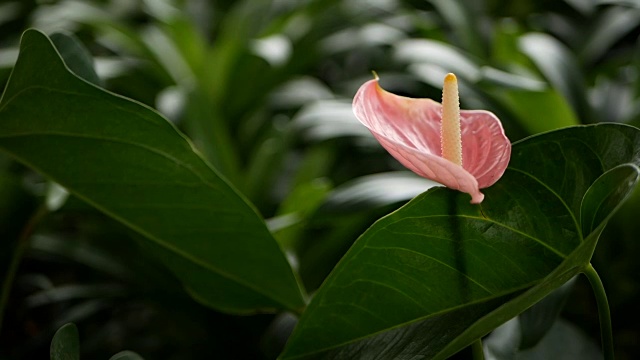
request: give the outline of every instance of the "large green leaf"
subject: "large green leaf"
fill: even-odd
[[[501,181],[484,191],[486,198],[480,206],[470,204],[468,195],[440,187],[432,189],[419,196],[397,211],[381,219],[360,237],[326,280],[307,308],[282,355],[282,359],[322,358],[333,359],[446,358],[528,308],[581,271],[589,262],[599,235],[608,219],[636,185],[640,160],[640,131],[633,127],[615,124],[568,128],[532,137],[514,145],[510,165]]]
[[[245,313],[279,308],[296,309],[304,304],[297,281],[282,251],[253,207],[195,153],[187,139],[155,111],[138,103],[110,93],[83,80],[69,71],[48,38],[38,31],[30,30],[23,34],[20,54],[0,104],[0,149],[67,188],[71,193],[127,226],[144,239],[143,243],[162,260],[183,282],[188,291],[201,302],[223,311]]]

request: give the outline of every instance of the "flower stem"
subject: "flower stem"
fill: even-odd
[[[41,205],[32,215],[22,230],[20,235],[5,277],[3,280],[0,296],[0,330],[2,329],[3,319],[9,297],[18,268],[25,252],[29,246],[29,240],[36,226],[43,217],[49,212],[45,205]]]
[[[485,359],[484,354],[482,340],[481,338],[477,340],[471,345],[473,358],[475,360],[483,360]]]
[[[599,317],[601,332],[601,338],[604,355],[604,360],[614,360],[614,351],[612,329],[610,310],[605,290],[604,289],[603,284],[598,274],[591,264],[590,262],[583,272],[588,279],[594,292],[596,299]]]

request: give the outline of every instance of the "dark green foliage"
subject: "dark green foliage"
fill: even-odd
[[[599,235],[607,220],[633,190],[640,175],[640,130],[629,126],[603,125],[569,128],[529,138],[515,145],[509,169],[497,184],[486,190],[486,200],[479,206],[469,204],[468,195],[438,187],[415,198],[399,210],[375,223],[351,248],[327,279],[306,309],[282,359],[359,357],[382,359],[422,355],[428,358],[446,358],[492,330],[497,325],[521,313],[585,268],[589,263]]]
[[[23,35],[22,51],[0,105],[0,114],[2,118],[0,147],[20,161],[36,169],[64,186],[75,195],[123,224],[147,240],[145,246],[158,255],[183,282],[188,291],[199,301],[228,312],[244,313],[270,309],[298,309],[304,304],[296,281],[282,252],[253,208],[222,178],[203,161],[170,123],[148,108],[105,92],[84,82],[67,72],[49,40],[42,33],[32,30]]]
[[[640,9],[634,1],[553,1],[451,0],[401,1],[317,0],[294,2],[263,0],[227,1],[165,0],[133,1],[98,0],[92,1],[0,2],[0,85],[12,78],[0,104],[0,274],[4,286],[0,340],[0,359],[47,358],[55,331],[73,321],[82,333],[82,358],[139,358],[127,348],[147,358],[275,358],[297,320],[286,310],[304,314],[284,357],[389,357],[393,354],[430,354],[443,359],[507,321],[486,344],[498,359],[544,359],[589,353],[598,343],[598,319],[590,291],[582,279],[560,300],[549,297],[520,316],[514,317],[580,271],[592,257],[610,295],[618,358],[633,359],[639,353],[636,308],[640,293],[635,276],[638,272],[637,217],[640,192],[636,191],[613,219],[607,221],[630,192],[637,175],[636,129],[610,124],[566,129],[527,139],[515,146],[510,169],[499,183],[486,190],[487,200],[479,207],[471,206],[463,195],[438,187],[401,169],[354,118],[349,104],[356,89],[377,70],[386,89],[408,96],[439,98],[443,74],[451,71],[459,75],[462,107],[495,111],[512,141],[568,126],[606,122],[640,124],[640,64],[636,45],[640,29]],[[30,26],[44,31],[52,40],[33,30],[26,33],[18,63],[19,36]],[[51,197],[47,189],[58,189],[58,206],[43,206]],[[458,242],[437,247],[437,231]],[[305,312],[300,287],[315,295]],[[488,296],[462,273],[494,292]],[[415,250],[432,257],[411,268],[419,257]],[[401,288],[410,298],[404,298],[383,284]],[[380,241],[395,251],[373,251]],[[12,260],[16,266],[15,277],[5,275]],[[277,314],[237,316],[258,311],[281,312]],[[501,252],[508,253],[512,262],[496,260]],[[527,271],[508,268],[513,261]],[[433,288],[448,294],[440,299]]]

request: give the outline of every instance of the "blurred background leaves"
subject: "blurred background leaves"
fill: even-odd
[[[462,107],[487,109],[499,115],[512,142],[539,132],[576,124],[616,121],[640,126],[640,46],[640,5],[630,0],[507,1],[503,0],[308,0],[302,1],[268,0],[220,1],[190,0],[4,1],[0,1],[0,85],[6,82],[16,58],[20,33],[32,26],[49,33],[63,31],[75,35],[90,52],[99,80],[108,89],[156,108],[186,133],[208,160],[257,206],[301,275],[307,290],[313,293],[351,244],[371,223],[433,185],[406,172],[382,150],[351,114],[350,101],[358,86],[378,71],[384,88],[406,96],[439,98],[443,74],[455,71],[460,81]],[[82,334],[81,353],[90,359],[130,348],[146,358],[180,359],[205,357],[258,359],[274,357],[273,342],[263,336],[274,316],[233,317],[208,310],[192,302],[172,277],[139,249],[127,246],[127,231],[72,196],[38,224],[12,290],[0,337],[0,359],[45,358],[54,332],[65,323],[75,321]],[[640,336],[635,306],[640,296],[637,280],[640,224],[637,219],[640,196],[638,191],[607,227],[593,258],[610,295],[618,358],[631,360],[640,354],[636,339]],[[47,181],[0,154],[1,258],[10,258],[21,227],[47,193]],[[597,313],[586,281],[577,281],[562,314],[566,322],[576,324],[593,341],[598,339]],[[554,331],[573,331],[562,325]]]

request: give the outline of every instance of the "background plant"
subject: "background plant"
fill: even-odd
[[[256,206],[277,238],[295,260],[306,291],[313,292],[354,241],[373,222],[431,185],[405,172],[385,154],[351,115],[350,98],[373,68],[379,72],[386,88],[402,94],[438,98],[442,73],[455,71],[461,80],[461,96],[464,108],[487,108],[502,118],[511,140],[577,123],[612,122],[638,123],[637,43],[639,10],[632,2],[503,2],[497,1],[363,2],[353,1],[265,2],[65,1],[42,3],[2,2],[2,78],[5,82],[15,61],[19,36],[30,25],[50,32],[63,30],[75,34],[92,54],[100,83],[108,89],[157,108],[191,138],[205,158]],[[72,196],[33,228],[25,258],[21,263],[2,327],[2,357],[25,358],[46,354],[54,330],[72,320],[81,328],[84,353],[105,356],[129,347],[147,356],[183,358],[220,354],[249,357],[272,356],[280,350],[272,338],[286,318],[261,315],[246,317],[229,316],[197,305],[155,258],[130,245],[130,235],[124,228]],[[634,358],[637,320],[632,307],[637,299],[635,221],[636,196],[617,214],[603,236],[593,259],[610,293],[619,358]],[[5,156],[2,160],[3,238],[17,240],[43,197],[52,199],[57,187]],[[579,280],[563,316],[597,338],[597,319],[586,282]],[[7,265],[16,245],[11,240],[2,243]],[[177,325],[169,328],[154,325],[168,322]]]

